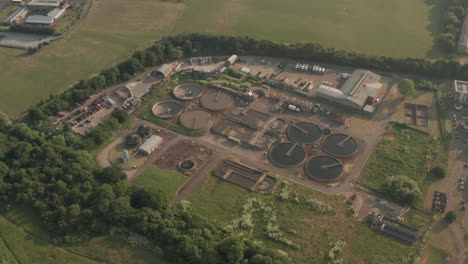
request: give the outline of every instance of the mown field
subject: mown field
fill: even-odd
[[[148,190],[156,189],[161,190],[166,194],[168,199],[171,199],[175,194],[177,190],[188,178],[188,177],[180,173],[172,171],[163,170],[153,167],[147,169],[140,175],[135,179],[134,185],[144,188]]]
[[[29,107],[52,94],[67,88],[73,83],[123,59],[137,49],[147,46],[153,41],[165,35],[186,32],[202,31],[229,34],[243,34],[258,38],[289,42],[307,42],[316,41],[328,47],[334,47],[377,55],[424,57],[433,52],[432,21],[437,21],[437,12],[423,0],[406,1],[364,0],[355,1],[343,0],[337,1],[319,0],[315,1],[297,0],[284,1],[278,0],[222,0],[216,1],[206,0],[188,1],[184,4],[173,1],[127,0],[94,0],[91,12],[84,22],[69,35],[31,56],[25,56],[24,51],[14,49],[0,48],[0,110],[16,117]]]
[[[394,240],[380,235],[371,230],[366,224],[359,222],[347,215],[348,207],[344,202],[344,196],[329,196],[315,192],[305,187],[290,183],[280,186],[272,195],[259,195],[212,176],[196,189],[188,199],[196,211],[216,221],[222,226],[226,226],[233,220],[243,216],[242,209],[250,198],[257,198],[266,204],[270,204],[276,214],[277,225],[285,238],[292,241],[298,248],[292,248],[269,238],[265,235],[267,231],[262,213],[254,214],[253,221],[254,226],[252,234],[254,238],[262,241],[270,247],[284,250],[294,259],[294,263],[329,263],[326,256],[331,248],[330,243],[342,240],[346,242],[343,252],[339,255],[346,261],[343,263],[400,263],[403,258],[409,255],[411,248]],[[334,213],[320,213],[312,209],[301,201],[293,201],[297,197],[309,197],[333,208]],[[278,197],[284,188],[288,188],[288,200],[284,201]]]

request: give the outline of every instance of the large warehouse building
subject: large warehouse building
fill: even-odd
[[[317,96],[328,100],[332,102],[358,110],[364,110],[370,112],[374,109],[373,105],[380,102],[384,90],[381,76],[366,70],[355,70],[349,78],[340,89],[325,85],[320,85],[317,91]]]

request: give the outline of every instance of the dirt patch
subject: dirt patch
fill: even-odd
[[[182,161],[188,159],[192,160],[195,164],[194,170],[201,168],[206,161],[209,160],[215,156],[215,151],[203,145],[190,140],[183,140],[171,146],[153,163],[159,168],[162,169],[168,169],[172,170],[177,169],[178,164]]]
[[[384,135],[383,139],[388,140],[394,142],[398,141],[397,140],[397,138],[393,135]]]

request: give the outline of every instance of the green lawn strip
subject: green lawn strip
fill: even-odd
[[[3,219],[0,219],[0,234],[3,240],[18,259],[22,263],[46,264],[55,263],[64,263],[75,264],[94,263],[94,262],[86,260],[57,247],[47,245],[47,244],[32,237],[18,228],[14,225],[7,222]]]
[[[367,226],[346,215],[348,208],[344,203],[344,197],[327,195],[319,193],[303,186],[295,184],[288,185],[291,193],[308,196],[333,207],[337,213],[333,215],[320,215],[305,204],[280,201],[277,195],[285,185],[281,185],[272,195],[263,195],[255,193],[212,176],[206,179],[188,198],[193,208],[199,213],[215,221],[222,226],[241,216],[242,208],[249,198],[258,198],[267,203],[272,202],[276,213],[277,223],[285,238],[294,242],[300,249],[295,249],[288,247],[281,243],[273,241],[265,236],[266,225],[259,214],[254,215],[253,221],[255,225],[253,236],[262,241],[269,247],[280,249],[287,252],[298,263],[322,263],[331,248],[329,244],[344,238],[347,244],[343,253],[344,260],[350,263],[380,263],[400,263],[402,258],[406,257],[411,251],[410,247],[376,233]]]
[[[161,190],[166,193],[166,194],[169,199],[173,197],[178,189],[188,178],[188,177],[180,173],[174,171],[166,170],[162,170],[155,167],[146,169],[141,175],[139,175],[136,179],[134,183],[137,186],[142,187],[149,190],[152,189],[156,189]]]
[[[127,242],[117,237],[111,236],[97,236],[85,242],[65,247],[68,249],[78,253],[100,261],[104,263],[136,264],[146,264],[150,263],[169,264],[165,260],[153,254],[148,250],[140,248],[134,248],[129,246]]]
[[[428,246],[429,254],[428,260],[427,264],[441,264],[448,263],[447,260],[448,254],[443,250],[432,246]]]
[[[433,164],[440,143],[438,140],[422,132],[397,124],[391,124],[387,129],[385,136],[379,144],[375,151],[369,159],[365,168],[358,180],[361,185],[373,190],[378,190],[379,186],[389,177],[402,175],[410,178],[417,182],[421,188],[427,176],[428,171]]]

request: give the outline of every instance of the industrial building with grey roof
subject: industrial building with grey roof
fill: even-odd
[[[383,85],[381,76],[366,70],[355,70],[346,82],[345,82],[340,89],[325,85],[320,85],[317,91],[317,96],[347,107],[359,110],[363,110],[367,105],[371,106],[376,103],[380,102],[380,96],[382,95]]]

